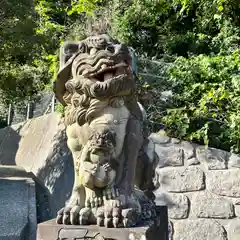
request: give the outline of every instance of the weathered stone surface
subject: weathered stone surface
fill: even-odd
[[[195,157],[195,150],[191,143],[184,141],[182,141],[180,145],[181,145],[182,149],[184,149],[184,158],[187,160],[192,158]]]
[[[226,199],[230,202],[234,204],[232,205],[240,205],[240,198],[228,197],[224,196],[224,199]]]
[[[240,206],[239,205],[235,205],[234,207],[236,216],[239,218],[240,218]]]
[[[149,136],[149,140],[150,138],[154,143],[159,144],[164,144],[170,142],[170,138],[168,136],[160,134],[153,133]]]
[[[240,168],[240,156],[236,154],[232,153],[229,159],[228,166],[229,167],[233,167]]]
[[[199,147],[197,147],[196,152],[197,157],[199,161],[207,166],[209,170],[217,170],[226,169],[227,167],[227,162],[229,157],[229,153],[225,151],[213,148],[206,148],[203,146]]]
[[[23,124],[17,124],[15,125],[0,129],[0,164],[5,165],[15,165],[15,157],[18,150],[19,144],[21,137],[19,134],[20,129],[21,129]]]
[[[36,217],[36,203],[34,183],[32,179],[26,178],[18,178],[0,178],[0,194],[1,198],[0,219],[0,239],[23,240],[27,239],[32,240],[36,239],[37,218]]]
[[[240,220],[233,220],[229,223],[228,230],[228,240],[239,240],[240,238]]]
[[[170,194],[170,198],[172,199],[173,203],[173,205],[172,206],[168,206],[168,210],[169,218],[176,219],[184,219],[188,217],[189,205],[189,201],[187,197],[183,194]]]
[[[182,148],[177,147],[173,145],[160,145],[156,144],[155,146],[155,150],[159,158],[158,166],[160,167],[171,166],[182,166],[183,164],[183,162],[184,152]]]
[[[234,204],[239,205],[240,205],[240,198],[233,198],[232,201]]]
[[[238,169],[233,169],[231,170],[226,170],[212,171],[207,173],[206,182],[207,187],[211,192],[224,196],[240,198],[240,170]]]
[[[188,197],[183,194],[171,193],[167,192],[160,188],[158,190],[154,192],[156,198],[155,199],[156,205],[159,206],[167,206],[168,208],[168,216],[173,219],[182,219],[187,218],[189,210],[189,202]]]
[[[188,163],[187,161],[188,165],[198,165],[200,163],[197,158],[196,159],[195,157],[188,159]]]
[[[32,119],[25,123],[18,132],[19,136],[21,137],[15,159],[17,165],[34,174],[42,189],[37,189],[38,210],[39,220],[44,221],[55,217],[59,209],[64,206],[70,195],[73,184],[74,174],[72,156],[70,151],[67,146],[66,140],[65,127],[57,113],[53,113]],[[6,159],[5,164],[9,163]]]
[[[153,219],[153,221],[144,223],[140,226],[125,228],[112,228],[100,227],[93,225],[88,226],[70,225],[64,225],[56,224],[56,219],[41,223],[38,226],[37,236],[37,240],[45,240],[68,239],[91,239],[100,240],[104,239],[121,240],[142,240],[146,239],[151,240],[157,240],[161,239],[166,240],[168,239],[168,233],[169,223],[167,217],[167,211],[166,207],[161,207],[159,213],[158,210],[157,218]]]
[[[168,227],[168,239],[165,240],[172,240],[173,238],[173,231],[174,233],[173,227],[173,223],[170,221],[169,220]]]
[[[180,192],[197,191],[205,188],[204,178],[204,174],[202,170],[201,169],[197,167],[189,166],[189,167],[185,169],[181,168],[165,168],[161,169],[161,168],[156,169],[157,173],[159,177],[158,179],[160,186],[170,192]]]
[[[171,138],[171,142],[174,144],[178,144],[182,141],[180,140],[175,138]]]
[[[183,141],[182,143],[176,144],[171,143],[157,144],[155,146],[155,150],[158,155],[159,159],[158,167],[173,166],[183,166],[184,162],[184,159],[187,159],[186,160],[191,158],[194,157],[194,149],[192,145],[190,143]]]
[[[155,152],[155,145],[154,143],[150,138],[149,141],[147,145],[143,147],[145,148],[144,149],[148,156],[150,161],[152,162],[154,160]]]
[[[174,222],[174,235],[173,240],[227,240],[226,232],[225,231],[223,227],[217,221],[213,220],[197,219],[199,220],[181,220]]]
[[[192,211],[194,215],[200,218],[211,218],[226,219],[233,218],[235,214],[234,213],[234,207],[232,203],[222,197],[220,197],[207,191],[202,191],[204,192],[199,192],[194,195],[192,199],[191,206]]]
[[[174,202],[170,196],[170,193],[161,188],[158,188],[155,192],[154,190],[154,194],[156,198],[155,197],[155,202],[157,206],[165,206],[172,207],[174,204]]]

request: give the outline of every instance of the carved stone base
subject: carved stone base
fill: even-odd
[[[163,206],[164,207],[157,207],[157,218],[149,222],[146,222],[139,226],[132,228],[110,228],[100,227],[92,225],[88,226],[70,225],[59,225],[55,223],[55,219],[39,224],[37,234],[37,240],[81,240],[79,239],[88,240],[92,239],[99,240],[168,240],[168,226],[167,207]]]

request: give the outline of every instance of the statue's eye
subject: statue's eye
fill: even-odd
[[[78,46],[78,51],[82,53],[86,52],[87,48],[85,44],[81,42]]]
[[[112,53],[116,52],[115,51],[114,47],[110,45],[106,47],[106,50]]]

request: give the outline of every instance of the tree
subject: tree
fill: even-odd
[[[98,1],[83,0],[79,1],[64,1],[60,0],[56,1],[36,0],[38,1],[28,0],[4,0],[1,2],[0,17],[0,93],[1,95],[0,104],[6,107],[10,103],[17,105],[21,105],[24,101],[30,97],[34,98],[37,93],[45,88],[55,76],[57,70],[58,60],[58,52],[60,45],[69,35],[73,36],[75,26],[83,25],[86,16],[91,15]],[[83,27],[81,31],[76,33],[80,38],[83,37],[84,29]]]
[[[127,44],[135,48],[139,55],[149,59],[154,58],[167,64],[163,71],[159,70],[159,74],[164,81],[157,77],[154,82],[142,83],[141,88],[146,90],[147,85],[148,99],[143,101],[147,102],[148,113],[153,121],[162,123],[168,134],[172,136],[236,152],[240,152],[239,131],[239,117],[240,105],[239,89],[240,83],[239,72],[240,62],[239,58],[240,44],[240,2],[235,0],[186,0],[164,1],[132,0],[125,4],[118,4],[118,0],[112,2],[115,9],[112,13],[112,33]],[[151,105],[157,106],[161,105],[160,92],[167,85],[173,92],[173,96],[162,109],[151,107]]]

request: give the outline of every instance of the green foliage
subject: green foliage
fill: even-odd
[[[88,0],[73,0],[71,3],[71,7],[69,11],[68,12],[67,11],[68,15],[73,15],[71,14],[76,13],[80,14],[84,12],[87,14],[92,16],[96,7],[96,5],[102,2],[103,1],[95,0],[90,1]]]
[[[64,111],[65,109],[63,105],[61,104],[57,104],[57,109],[56,110],[58,114],[62,117],[64,117]]]
[[[40,40],[35,33],[35,29],[37,25],[36,21],[36,17],[33,13],[34,9],[34,3],[30,0],[21,1],[11,0],[6,0],[1,3],[0,16],[0,40],[1,38],[0,47],[0,86],[1,98],[0,103],[6,106],[7,104],[11,102],[20,104],[27,96],[31,96],[43,88],[47,80],[47,68],[44,66],[34,64],[34,59],[39,57],[39,42]]]
[[[176,136],[206,144],[215,147],[222,148],[228,150],[239,151],[238,129],[234,127],[238,120],[236,113],[239,112],[240,94],[240,83],[239,68],[240,66],[239,51],[236,51],[225,56],[220,55],[212,57],[204,55],[195,56],[188,59],[182,58],[177,59],[168,70],[168,80],[172,86],[174,96],[172,100],[172,105],[165,116],[162,116],[162,121],[166,125],[170,135]]]
[[[182,56],[187,57],[191,54],[206,54],[217,53],[224,50],[230,46],[230,44],[232,48],[239,44],[239,37],[240,9],[238,1],[230,0],[201,0],[197,1],[189,0],[176,0],[172,2],[167,0],[157,1],[159,0],[147,1],[149,0],[140,1],[136,0],[128,1],[128,4],[121,4],[116,0],[113,4],[114,11],[112,11],[112,33],[124,42],[137,50],[139,54],[149,57],[162,58],[170,57],[171,60],[174,56]]]
[[[201,0],[147,1],[133,0],[123,4],[113,0],[112,25],[112,34],[134,48],[141,57],[154,59],[161,63],[162,68],[155,67],[155,61],[152,61],[152,65],[147,63],[139,64],[141,75],[139,83],[139,99],[146,108],[152,130],[157,131],[163,126],[169,135],[179,138],[189,140],[219,148],[240,153],[239,130],[239,93],[240,79],[239,70],[240,34],[240,8],[239,1],[231,0]],[[161,93],[167,89],[172,89],[173,96],[164,100]],[[164,125],[155,125],[159,121]],[[153,74],[159,76],[154,78]]]
[[[58,52],[61,44],[70,34],[72,39],[73,35],[72,33],[76,23],[81,31],[78,31],[74,34],[81,38],[84,34],[84,26],[87,16],[92,14],[99,1],[85,0],[78,1],[62,0],[53,1],[43,0],[5,0],[1,2],[0,17],[0,87],[1,97],[0,104],[7,106],[10,102],[20,104],[30,97],[33,98],[38,92],[51,85],[50,80],[55,80],[58,69]]]
[[[42,69],[42,68],[29,65],[25,64],[25,65],[16,64],[8,62],[1,66],[0,65],[0,70],[1,74],[0,83],[1,99],[2,103],[8,104],[11,102],[18,103],[24,100],[28,96],[32,96],[44,88],[44,86],[48,81],[47,74],[47,69]]]

